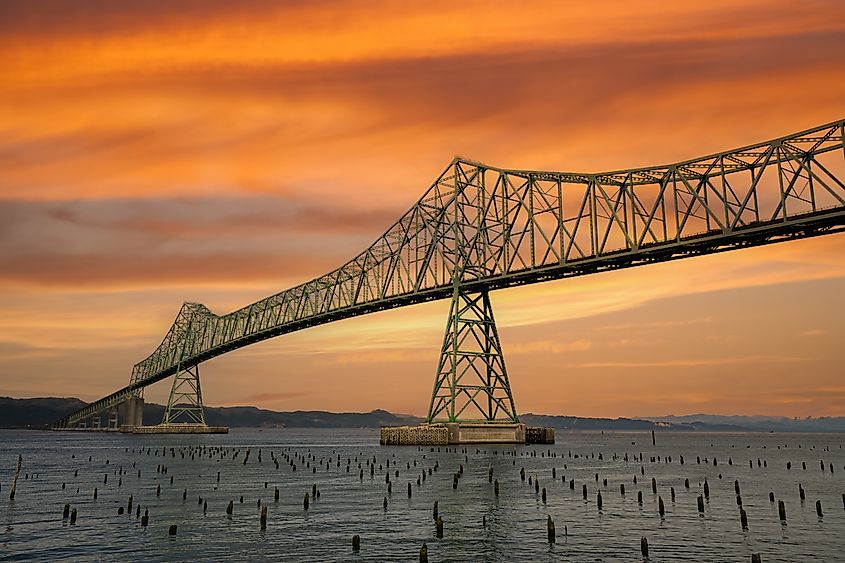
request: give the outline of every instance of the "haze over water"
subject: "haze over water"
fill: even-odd
[[[416,561],[422,542],[427,542],[430,561],[641,561],[640,537],[648,537],[651,561],[748,561],[752,553],[761,553],[764,561],[835,561],[843,550],[845,471],[842,434],[658,433],[655,447],[648,433],[559,433],[554,446],[466,446],[464,450],[379,446],[375,430],[235,430],[224,436],[136,436],[106,433],[0,432],[0,526],[0,560],[249,560],[263,558],[286,561]],[[119,515],[130,494],[150,516],[145,530],[133,511]],[[9,501],[10,484],[18,453],[24,460],[15,500]],[[742,531],[733,480],[739,480],[749,531]],[[444,523],[444,537],[437,540],[431,508],[436,500]],[[711,493],[702,516],[696,506],[706,477]],[[61,518],[65,501],[79,512],[75,525]],[[786,505],[787,522],[780,523],[776,502],[769,502],[769,491]],[[547,544],[546,522],[549,514],[556,524],[556,544]],[[305,511],[302,500],[315,483],[321,495]],[[267,529],[260,531],[258,500],[268,508]],[[490,466],[501,487],[498,499],[487,476]],[[352,553],[352,535],[361,535],[360,553]],[[546,505],[529,478],[547,490]],[[193,461],[188,447],[207,446]],[[455,490],[451,483],[462,464],[464,472]],[[665,517],[658,515],[658,495],[665,501]],[[824,518],[816,516],[815,500],[821,500]],[[168,537],[169,525],[178,524],[177,536]],[[225,515],[228,501],[234,500],[233,516]],[[596,507],[596,492],[602,493],[602,511]],[[806,492],[806,501],[799,500],[799,482]],[[280,488],[279,502],[273,502],[274,487]],[[389,470],[392,492],[388,495],[386,477]],[[588,485],[587,501],[582,498],[582,485]],[[657,494],[652,494],[651,479],[657,480]],[[367,464],[376,460],[373,477]],[[197,497],[207,502],[206,514]],[[277,470],[270,452],[280,461]],[[425,470],[427,480],[416,483]]]

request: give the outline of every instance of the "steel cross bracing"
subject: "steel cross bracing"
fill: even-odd
[[[363,314],[452,296],[456,281],[468,294],[513,286],[841,231],[845,222],[845,119],[760,144],[669,165],[593,174],[503,169],[456,157],[419,201],[367,249],[335,271],[219,317],[200,304],[186,303],[159,347],[133,368],[129,385],[57,422],[58,427],[71,425],[143,391],[144,387],[178,373],[180,366],[193,365],[252,343],[309,327]]]
[[[487,290],[472,295],[466,292],[457,284],[454,291],[427,419],[428,422],[491,422],[516,423],[518,419],[492,309]]]

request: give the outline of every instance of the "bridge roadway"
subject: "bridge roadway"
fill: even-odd
[[[115,406],[151,385],[217,356],[269,338],[350,317],[450,297],[457,285],[467,292],[486,291],[839,232],[845,228],[845,119],[769,141],[670,165],[593,174],[503,169],[459,158],[454,159],[421,199],[369,248],[335,271],[220,317],[201,304],[185,303],[158,349],[133,367],[129,385],[56,422],[54,428],[68,428],[96,413]]]

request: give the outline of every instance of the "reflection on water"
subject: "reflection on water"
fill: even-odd
[[[71,560],[242,560],[262,558],[286,561],[416,561],[422,542],[428,543],[429,561],[642,561],[640,538],[648,538],[651,561],[749,561],[752,553],[761,553],[763,561],[840,561],[845,543],[845,462],[844,435],[659,433],[654,447],[649,433],[558,433],[556,446],[466,446],[464,451],[410,447],[380,447],[375,430],[235,430],[224,436],[137,436],[113,434],[0,431],[0,559]],[[14,502],[9,500],[9,490],[18,453],[25,459]],[[444,537],[437,540],[431,511],[435,500],[444,521]],[[734,481],[738,480],[749,529],[742,531]],[[61,517],[65,502],[78,510],[78,521],[72,525]],[[702,516],[696,506],[706,478],[710,493]],[[547,515],[556,525],[556,544],[547,544]],[[136,515],[136,507],[149,511],[149,526],[144,529]],[[315,484],[320,494],[305,511],[303,501]],[[261,531],[259,502],[268,508],[267,530]],[[487,476],[490,466],[501,487],[497,498]],[[787,522],[779,521],[777,499],[785,502]],[[360,535],[361,551],[352,553],[352,535]],[[134,496],[131,513],[117,514],[120,507],[126,508],[129,495]],[[464,472],[455,490],[452,479],[462,464]],[[659,496],[665,503],[665,517],[658,515]],[[179,525],[176,537],[167,535],[170,524]],[[816,501],[820,499],[824,517],[817,516]],[[602,493],[602,511],[597,510],[596,495]],[[229,501],[234,501],[233,515],[225,514]],[[387,472],[393,489],[388,495]]]

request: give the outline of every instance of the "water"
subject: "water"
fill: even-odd
[[[228,435],[190,436],[138,436],[113,434],[0,431],[0,560],[148,560],[409,561],[417,561],[421,544],[427,542],[430,561],[642,561],[640,537],[648,537],[651,561],[750,561],[751,553],[761,553],[763,561],[830,561],[843,559],[845,516],[841,494],[845,491],[845,434],[808,434],[658,433],[656,447],[647,433],[559,432],[554,446],[465,446],[466,451],[409,447],[380,447],[375,430],[234,430]],[[150,513],[149,526],[144,530],[134,513],[117,515],[130,496]],[[739,481],[750,530],[742,531],[733,480]],[[8,499],[17,454],[25,458],[14,502]],[[444,537],[437,540],[431,511],[435,499],[444,522]],[[711,491],[703,516],[698,513],[696,501],[706,477]],[[779,522],[777,505],[767,498],[770,491],[786,503],[787,523]],[[65,501],[78,510],[78,521],[72,525],[61,517]],[[205,444],[206,456],[182,457],[179,450]],[[321,494],[304,511],[303,498],[315,482]],[[547,544],[547,514],[556,522],[556,544]],[[530,476],[547,489],[547,505],[528,483]],[[258,500],[268,508],[267,530],[260,530]],[[501,485],[498,499],[487,477],[490,465]],[[452,488],[453,475],[462,463],[465,470],[456,490]],[[353,534],[361,535],[361,551],[355,555],[351,543]],[[388,457],[393,491],[388,496],[385,478]],[[665,518],[658,515],[658,495],[665,500]],[[596,509],[596,491],[602,491],[603,511]],[[207,455],[212,447],[221,447],[225,457]],[[824,518],[816,516],[815,500],[821,500]],[[296,456],[311,456],[318,461],[310,466]],[[176,537],[167,535],[170,524],[179,525]],[[234,499],[234,514],[227,517],[225,508]],[[799,500],[799,482],[806,491],[806,501]],[[272,500],[275,486],[281,490],[279,502]],[[652,494],[651,477],[656,478],[658,494]],[[375,458],[373,478],[366,463]],[[588,486],[588,499],[582,499],[582,484]],[[670,501],[670,486],[676,489],[676,501]],[[273,451],[279,460],[278,470],[270,457]],[[159,465],[167,465],[167,474],[156,472]],[[243,464],[247,446],[252,450],[248,461]],[[208,502],[205,515],[198,496]],[[412,482],[412,498],[407,496],[407,483]],[[283,455],[297,463],[295,472]],[[415,484],[425,469],[427,479]]]

